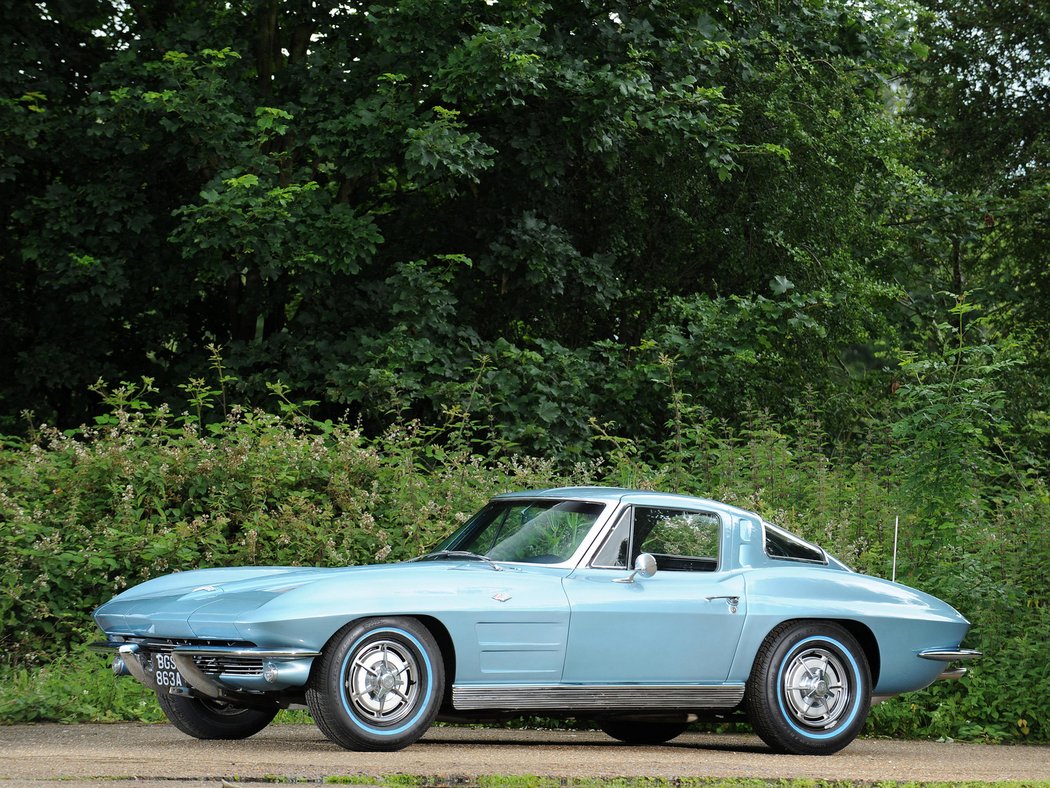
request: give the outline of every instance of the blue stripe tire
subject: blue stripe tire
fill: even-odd
[[[845,627],[832,621],[797,621],[783,623],[771,632],[759,650],[746,689],[744,706],[755,732],[774,750],[785,753],[826,755],[839,751],[853,741],[863,728],[870,707],[871,679],[869,663],[861,646]]]
[[[416,619],[399,617],[367,619],[349,624],[331,639],[314,665],[306,694],[307,704],[320,730],[332,741],[347,749],[361,751],[390,751],[402,749],[419,739],[431,725],[439,710],[444,692],[444,666],[440,649],[430,632]]]

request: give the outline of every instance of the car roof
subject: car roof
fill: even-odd
[[[734,516],[744,517],[755,520],[762,520],[757,514],[731,505],[709,499],[681,494],[617,487],[592,486],[554,488],[506,493],[494,497],[499,500],[516,499],[555,498],[592,501],[607,503],[623,503],[653,506],[700,508],[724,511]]]

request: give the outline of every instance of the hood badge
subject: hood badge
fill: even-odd
[[[502,603],[507,601],[511,599],[511,595],[507,593],[503,592],[497,592],[491,597],[496,601]]]
[[[218,590],[214,586],[210,585],[203,585],[197,587],[193,589],[191,593],[194,592],[203,591],[208,592],[212,592]]]

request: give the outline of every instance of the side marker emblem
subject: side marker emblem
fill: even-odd
[[[504,592],[498,592],[491,597],[496,601],[502,603],[511,599],[511,595]]]

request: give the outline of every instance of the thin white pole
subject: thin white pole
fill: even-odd
[[[899,522],[899,514],[895,519],[894,542],[893,546],[892,569],[891,581],[895,583],[896,575],[897,554],[898,544]]]

